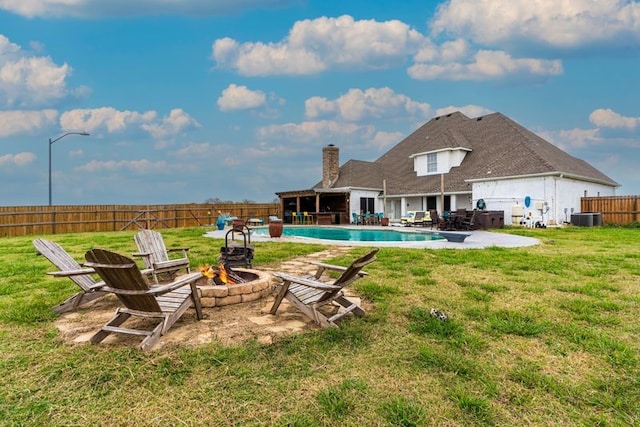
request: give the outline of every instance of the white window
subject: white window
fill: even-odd
[[[427,173],[433,173],[437,172],[438,168],[437,163],[437,153],[428,153],[427,156]]]

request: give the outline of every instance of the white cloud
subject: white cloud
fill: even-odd
[[[388,87],[382,88],[370,88],[363,91],[359,89],[351,89],[344,95],[332,101],[322,97],[312,97],[305,101],[305,116],[312,119],[325,116],[337,116],[344,120],[351,121],[360,121],[370,119],[405,117],[409,116],[421,118],[427,118],[430,114],[430,104],[415,102],[405,95],[396,93]]]
[[[23,152],[16,154],[8,154],[0,156],[0,166],[14,165],[19,166],[23,166],[30,165],[34,161],[36,157],[33,153],[29,152]]]
[[[640,126],[640,117],[625,117],[610,109],[597,109],[592,112],[589,117],[590,122],[599,127],[622,129],[633,131]]]
[[[581,0],[559,1],[537,0],[450,0],[440,5],[430,25],[434,34],[447,34],[471,39],[476,42],[491,45],[506,45],[524,41],[562,48],[574,48],[595,43],[606,43],[623,39],[636,45],[640,40],[640,3],[628,0]]]
[[[172,137],[185,130],[202,126],[188,114],[181,109],[173,109],[168,116],[164,117],[160,123],[143,123],[141,127],[155,138],[160,139]]]
[[[409,77],[421,80],[441,79],[454,80],[498,80],[508,76],[528,80],[540,80],[563,73],[562,61],[527,57],[514,57],[505,50],[478,49],[477,40],[467,34],[437,44],[406,24],[396,20],[380,22],[372,20],[355,20],[350,16],[344,15],[337,18],[324,17],[296,22],[285,39],[277,42],[239,42],[230,38],[220,38],[212,44],[212,57],[219,68],[232,69],[245,76],[290,75],[300,75],[317,74],[330,69],[351,71],[384,69],[401,67],[412,57],[415,64],[408,69]]]
[[[221,111],[243,110],[257,108],[266,104],[266,96],[264,92],[260,91],[254,91],[249,89],[245,86],[239,86],[231,83],[227,88],[223,90],[221,95],[217,101],[218,106]]]
[[[69,95],[65,82],[71,73],[71,68],[66,64],[56,65],[50,57],[36,56],[22,50],[20,46],[11,42],[4,35],[0,34],[0,99],[0,103],[8,107],[18,106],[22,107],[43,105],[50,102],[59,100]]]
[[[345,123],[341,123],[333,121],[309,121],[297,124],[291,123],[280,125],[274,125],[263,127],[258,130],[258,136],[263,139],[267,139],[280,140],[285,139],[296,143],[325,142],[330,142],[338,139],[350,142],[361,141],[372,136],[374,128],[371,126],[362,126],[354,124]]]
[[[200,159],[204,156],[211,153],[213,150],[213,146],[208,143],[197,143],[191,142],[186,146],[178,150],[174,154],[175,156],[181,158],[192,159],[196,158]]]
[[[373,138],[369,143],[369,145],[375,147],[377,150],[382,151],[386,150],[392,146],[396,144],[406,137],[407,135],[400,132],[388,132],[380,131],[375,134]]]
[[[60,123],[63,129],[73,131],[82,131],[95,132],[101,130],[105,130],[109,133],[114,133],[123,131],[131,126],[138,126],[147,123],[152,123],[156,118],[158,114],[154,111],[149,111],[142,113],[131,111],[119,111],[112,107],[102,107],[94,109],[77,109],[68,111],[63,113],[60,118]]]
[[[372,20],[362,20],[356,21],[350,16],[344,15],[337,18],[324,17],[296,22],[285,39],[276,43],[251,42],[241,44],[229,38],[218,39],[212,45],[212,56],[219,67],[235,69],[242,75],[252,76],[285,74],[290,75],[299,75],[319,73],[329,68],[353,69],[381,69],[393,67],[404,62],[407,56],[414,53],[424,42],[423,35],[398,20],[379,22]]]
[[[29,18],[38,17],[59,17],[68,16],[89,18],[94,17],[164,15],[209,16],[236,14],[244,10],[263,8],[285,7],[300,0],[236,0],[232,2],[228,0],[170,0],[166,1],[150,0],[137,0],[133,2],[125,0],[0,0],[0,10],[6,10]]]
[[[123,171],[141,174],[157,173],[166,172],[171,166],[165,161],[153,162],[149,160],[143,159],[142,160],[98,161],[92,161],[82,166],[75,168],[76,171],[88,172],[92,173],[97,172],[114,172]]]
[[[417,63],[408,69],[408,74],[415,79],[422,80],[444,79],[449,80],[496,80],[511,76],[523,76],[527,78],[535,77],[542,79],[550,76],[562,74],[563,70],[561,60],[548,60],[529,58],[514,58],[504,51],[497,51],[479,50],[466,62]]]
[[[576,129],[553,131],[547,131],[537,132],[540,136],[548,141],[553,143],[563,150],[569,151],[570,148],[579,148],[591,145],[601,144],[604,140],[600,137],[598,129],[582,129],[574,128]]]
[[[54,124],[58,114],[57,110],[50,109],[45,110],[33,111],[16,110],[10,111],[0,111],[0,137],[4,137],[21,134],[32,134],[46,126]]]
[[[63,129],[73,131],[79,131],[116,133],[129,131],[137,129],[141,129],[147,132],[154,138],[158,139],[174,137],[184,130],[200,127],[199,123],[188,114],[181,109],[174,109],[166,116],[158,121],[158,113],[152,110],[144,112],[128,111],[119,111],[112,107],[103,107],[94,109],[79,109],[67,111],[61,115],[60,122]]]

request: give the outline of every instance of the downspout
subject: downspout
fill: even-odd
[[[386,179],[383,179],[383,217],[387,218],[386,201]]]
[[[443,216],[444,214],[445,199],[444,190],[444,173],[441,173],[441,210]]]

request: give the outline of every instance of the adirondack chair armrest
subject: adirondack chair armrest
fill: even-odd
[[[153,272],[153,268],[144,268],[146,269],[141,269],[140,272],[144,275],[151,275]]]
[[[82,268],[84,269],[70,270],[62,271],[48,272],[45,274],[50,275],[56,277],[68,277],[72,276],[92,274],[96,272],[93,268]]]
[[[180,251],[184,253],[188,252],[190,248],[185,247],[183,248],[171,248],[167,249],[167,252],[180,252]]]
[[[327,291],[331,291],[341,289],[341,287],[325,283],[315,280],[292,275],[285,273],[277,272],[273,275],[287,282],[295,283],[311,287],[318,289]]]
[[[344,271],[348,268],[346,267],[336,265],[319,262],[310,262],[310,264],[327,269],[337,271]]]
[[[330,270],[342,272],[346,271],[348,267],[338,266],[339,265],[328,264],[320,262],[311,262],[311,264],[319,267],[319,269],[325,270]],[[368,275],[368,273],[363,271],[358,272],[359,276],[364,276]]]
[[[112,293],[122,295],[140,296],[141,295],[157,296],[165,294],[179,288],[190,284],[199,278],[202,274],[196,273],[199,275],[194,277],[195,273],[191,275],[185,275],[190,277],[181,276],[181,280],[177,280],[169,284],[154,286],[148,289],[142,289],[134,290],[114,288],[107,286],[103,286],[101,290]]]
[[[190,261],[187,257],[182,258],[178,258],[172,259],[165,261],[151,263],[153,264],[152,270],[155,270],[156,272],[169,269],[177,269],[188,266]]]
[[[137,257],[147,257],[151,255],[152,254],[151,252],[147,253],[146,253],[136,252],[138,253],[133,253],[132,256]]]
[[[173,282],[166,284],[152,287],[146,292],[150,295],[155,295],[153,296],[161,295],[187,285],[189,285],[194,282],[199,278],[203,277],[201,272],[195,272],[191,273],[177,277]]]

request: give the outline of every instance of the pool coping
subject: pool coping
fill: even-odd
[[[469,236],[462,242],[456,242],[445,240],[413,241],[346,241],[286,236],[275,238],[264,236],[251,235],[251,242],[288,242],[342,246],[389,247],[433,249],[478,249],[490,247],[521,247],[532,246],[540,244],[539,239],[502,233],[494,229],[490,231],[480,230],[465,232]],[[390,227],[374,226],[337,226],[316,226],[314,227],[363,229],[374,230],[388,230]],[[230,228],[226,228],[222,230],[215,230],[204,233],[205,237],[224,239]],[[409,227],[401,227],[403,232],[428,233],[439,233],[435,230]],[[306,227],[288,224],[284,227]],[[236,232],[236,240],[243,238],[240,234]],[[263,226],[258,228],[267,228]]]

